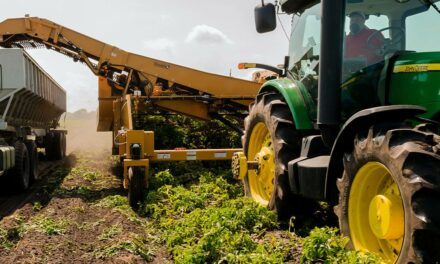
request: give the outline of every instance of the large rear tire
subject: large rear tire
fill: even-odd
[[[371,128],[368,133],[358,134],[354,141],[354,147],[353,151],[344,155],[344,173],[337,183],[340,192],[339,205],[336,209],[342,233],[351,238],[351,246],[357,250],[372,252],[392,263],[435,263],[440,261],[440,198],[440,137],[432,133],[419,131],[415,129],[393,129],[384,133],[379,129]]]
[[[130,167],[128,171],[129,180],[128,193],[128,200],[131,207],[135,209],[138,208],[139,204],[142,200],[144,196],[144,192],[145,184],[144,185],[145,177],[145,168],[141,167]]]
[[[15,151],[15,165],[11,172],[12,181],[15,188],[19,191],[23,191],[28,189],[30,184],[30,170],[29,155],[26,147],[24,143],[18,140],[14,145]]]
[[[287,163],[300,155],[301,137],[295,127],[290,109],[280,94],[274,93],[262,93],[257,96],[255,104],[250,105],[249,115],[245,118],[245,133],[242,138],[242,142],[246,156],[248,161],[257,161],[260,168],[253,170],[248,170],[247,175],[243,181],[245,194],[260,204],[276,211],[280,220],[285,220],[294,215],[298,218],[309,214],[311,210],[317,208],[311,204],[316,204],[316,202],[291,194],[288,176],[288,170]]]

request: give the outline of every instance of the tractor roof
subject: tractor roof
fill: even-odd
[[[301,13],[306,9],[320,1],[318,0],[280,0],[280,3],[283,11],[290,14],[291,13]]]

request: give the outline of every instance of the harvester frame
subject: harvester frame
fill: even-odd
[[[150,162],[186,160],[229,160],[238,149],[154,150],[154,134],[139,129],[136,125],[140,116],[151,113],[177,113],[203,120],[218,119],[238,131],[242,130],[222,116],[233,116],[241,118],[246,115],[248,106],[253,100],[259,89],[259,83],[208,73],[131,53],[97,40],[45,19],[27,16],[24,18],[8,19],[0,23],[0,46],[5,47],[32,48],[45,47],[70,57],[75,61],[83,62],[99,78],[98,109],[98,131],[112,131],[114,140],[113,145],[113,154],[119,155],[122,163],[124,179],[124,187],[128,189],[130,204],[134,206],[142,199],[142,188],[147,186],[148,169]]]

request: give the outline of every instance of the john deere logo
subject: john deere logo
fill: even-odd
[[[428,71],[428,66],[426,65],[407,65],[409,66],[405,66],[405,70],[403,71],[408,72],[423,72]]]
[[[416,64],[400,65],[396,65],[394,68],[393,72],[396,73],[405,73],[420,72],[435,71],[439,71],[440,69],[440,64],[436,63],[431,63],[433,64]]]

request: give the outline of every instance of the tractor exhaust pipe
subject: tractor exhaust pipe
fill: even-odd
[[[324,142],[327,146],[331,147],[338,133],[341,119],[341,92],[340,90],[341,78],[343,39],[344,31],[343,27],[344,23],[344,19],[345,1],[322,0],[321,35],[321,48],[319,72],[318,105],[318,123]]]

